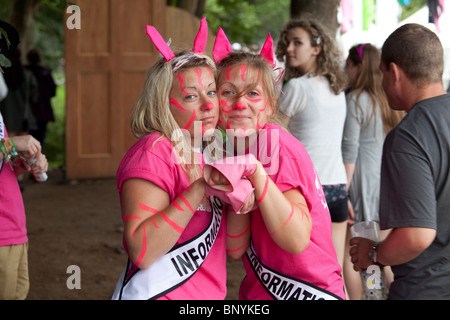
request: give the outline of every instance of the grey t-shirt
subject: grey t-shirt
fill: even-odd
[[[432,228],[438,232],[432,244],[420,255],[407,263],[392,267],[395,277],[390,289],[389,299],[450,299],[450,140],[450,93],[424,100],[416,104],[399,125],[388,134],[384,144],[381,175],[380,206],[380,229],[407,227]]]

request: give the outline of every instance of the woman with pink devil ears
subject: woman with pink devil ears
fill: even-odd
[[[255,207],[249,212],[227,210],[227,254],[236,259],[242,256],[246,272],[246,276],[240,286],[239,299],[257,300],[272,299],[288,300],[345,299],[344,285],[331,236],[331,223],[321,184],[309,155],[301,143],[278,125],[270,122],[277,113],[278,103],[277,79],[274,75],[273,41],[269,35],[260,54],[234,53],[223,31],[219,29],[215,42],[213,55],[217,65],[217,83],[220,112],[218,126],[226,133],[228,157],[205,166],[204,175],[207,185],[207,194],[213,188],[217,196],[238,187],[246,177],[254,189]]]
[[[224,299],[226,295],[226,237],[222,201],[213,196],[207,198],[202,171],[204,160],[200,149],[206,137],[215,131],[219,114],[219,105],[215,81],[216,69],[213,60],[204,54],[207,37],[207,23],[203,18],[192,50],[175,54],[152,25],[147,27],[147,33],[162,56],[149,71],[142,90],[131,116],[131,128],[134,135],[139,139],[124,156],[117,173],[117,185],[121,202],[122,217],[124,226],[123,241],[129,259],[113,293],[113,299]]]

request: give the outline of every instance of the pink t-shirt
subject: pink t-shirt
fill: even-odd
[[[171,202],[190,185],[186,174],[180,165],[176,164],[171,160],[172,146],[168,139],[163,139],[153,144],[160,136],[159,132],[142,138],[135,143],[126,154],[119,167],[117,174],[118,190],[121,194],[122,183],[129,178],[140,178],[151,181],[169,194]],[[223,218],[214,243],[207,257],[197,272],[187,282],[158,299],[164,300],[224,299],[226,295],[226,245],[225,220]],[[212,215],[210,208],[199,207],[191,220],[184,230],[176,245],[182,243],[195,237],[209,225]]]
[[[26,219],[24,206],[22,197],[15,173],[11,168],[9,164],[4,161],[0,161],[0,246],[14,245],[26,243],[28,241],[26,225]],[[8,137],[7,133],[0,114],[0,138]]]
[[[269,150],[274,150],[269,161],[264,150],[260,150],[258,155],[253,152],[266,168],[266,171],[282,192],[295,188],[300,189],[306,200],[312,220],[312,228],[309,246],[302,253],[295,255],[283,250],[272,240],[264,223],[261,213],[258,209],[251,213],[251,228],[254,251],[262,264],[284,275],[305,281],[315,286],[326,290],[344,299],[344,284],[340,275],[341,271],[332,240],[330,215],[318,176],[311,160],[303,145],[294,137],[277,125],[271,124],[266,124],[258,138],[258,144],[267,145]],[[273,299],[257,278],[245,253],[243,259],[247,274],[240,287],[240,299],[251,300],[258,300]],[[264,138],[264,142],[259,141]]]

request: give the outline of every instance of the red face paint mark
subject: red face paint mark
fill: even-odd
[[[262,128],[264,127],[262,126],[261,126],[259,122],[259,118],[257,118],[256,130],[258,130]]]
[[[212,102],[208,102],[206,105],[201,108],[202,111],[209,110],[213,110],[214,108],[214,104]]]
[[[226,129],[230,129],[231,127],[231,121],[228,121],[227,124]]]
[[[179,226],[173,221],[166,216],[163,212],[160,212],[160,213],[162,217],[166,222],[167,223],[176,231],[181,234],[184,230],[185,229]]]
[[[232,111],[233,109],[229,107],[228,103],[224,100],[220,100],[219,103],[220,106],[224,106],[221,109],[222,112],[228,113]]]
[[[265,197],[268,189],[269,178],[270,177],[266,176],[266,180],[265,183],[261,196],[257,199],[257,203],[261,203]]]
[[[282,229],[288,224],[292,217],[294,213],[294,207],[292,203],[291,204],[291,212],[288,217],[287,219],[281,227],[274,231],[275,232],[270,233],[270,236],[272,236],[279,232]]]
[[[231,66],[230,69],[229,67],[226,73],[226,77],[229,82],[230,78],[230,74],[232,70]]]
[[[183,195],[184,194],[180,194],[179,197],[183,202],[191,211],[192,213],[196,213],[195,212],[188,201],[187,200]]]
[[[305,211],[302,207],[301,209],[302,215],[302,220],[304,216],[305,218],[306,216],[307,221],[308,219],[309,221],[310,217],[308,213],[309,211],[308,208],[305,204],[301,203],[297,203],[300,205],[306,208],[306,210],[308,210],[308,211]]]
[[[179,74],[175,76],[179,79],[180,83],[180,89],[183,93],[188,94],[190,94],[183,88],[184,78],[182,74]]]
[[[245,81],[245,75],[247,68],[247,66],[245,65],[243,65],[239,68],[241,68],[241,78],[244,83]]]
[[[249,231],[250,227],[250,224],[243,232],[237,235],[231,235],[227,233],[227,237],[232,238],[239,238],[243,236]]]
[[[174,201],[173,203],[172,201],[172,205],[177,209],[180,211],[184,212],[184,210],[179,204]]]
[[[195,74],[196,73],[198,80],[199,85],[203,87],[202,78],[202,71],[199,69],[194,69]]]
[[[237,102],[238,103],[234,104],[233,109],[236,109],[240,110],[247,109],[247,105],[243,103]]]
[[[147,250],[147,243],[146,230],[146,226],[144,221],[143,226],[143,232],[142,245],[141,252],[137,260],[136,261],[136,266],[139,266],[141,263]]]
[[[193,113],[193,114],[191,118],[187,124],[182,128],[187,130],[190,126],[191,126],[195,119],[196,115],[196,111],[194,108]]]
[[[178,108],[183,111],[187,111],[186,109],[182,107],[176,99],[172,98],[170,98],[170,104],[174,105]]]
[[[240,250],[249,244],[249,241],[248,241],[241,246],[237,248],[233,249],[226,249],[226,252],[235,252]]]
[[[263,99],[254,99],[247,97],[245,97],[245,99],[253,103],[257,103],[261,101]]]
[[[266,108],[269,102],[269,101],[268,97],[265,105],[264,107],[265,108],[258,110],[262,112],[265,111]]]

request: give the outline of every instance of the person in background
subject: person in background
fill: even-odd
[[[37,81],[38,87],[38,96],[37,100],[31,104],[31,109],[36,122],[36,128],[30,130],[30,134],[36,138],[41,144],[43,150],[44,148],[48,122],[54,121],[55,119],[53,109],[51,103],[51,98],[55,96],[56,92],[56,85],[52,76],[51,70],[41,65],[41,55],[39,51],[35,49],[29,51],[27,55],[28,65],[26,65],[26,69],[32,72]]]
[[[389,292],[388,299],[450,299],[450,214],[450,95],[445,91],[442,79],[444,62],[442,45],[437,35],[426,27],[418,24],[405,24],[394,31],[383,44],[381,56],[380,68],[383,74],[382,86],[387,96],[390,107],[396,110],[404,110],[407,114],[399,124],[389,132],[384,143],[382,159],[379,216],[381,229],[392,229],[386,239],[378,244],[363,238],[351,238],[350,256],[356,271],[362,270],[373,264],[391,266],[394,276]]]
[[[303,143],[311,158],[317,170],[327,201],[331,217],[333,230],[333,240],[340,265],[343,265],[348,210],[346,184],[347,179],[341,151],[342,136],[346,113],[345,91],[347,84],[347,79],[339,60],[340,55],[331,36],[317,20],[304,18],[289,20],[282,30],[276,51],[278,60],[286,62],[286,68],[285,83],[282,89],[283,93],[280,106],[281,124],[288,129],[297,139]]]
[[[347,112],[342,143],[343,159],[347,174],[347,188],[349,196],[349,213],[351,222],[372,221],[379,222],[379,202],[381,158],[384,139],[387,133],[400,122],[403,116],[403,112],[390,109],[387,99],[382,87],[382,74],[379,68],[381,52],[369,42],[351,47],[349,51],[345,69],[348,77],[351,90],[347,95]],[[344,267],[344,278],[348,295],[351,300],[359,300],[361,296],[361,281],[359,273],[354,272],[349,253],[350,224],[347,233]],[[387,277],[387,283],[392,282],[392,274],[389,268],[384,268]],[[383,231],[380,238],[384,239],[389,231]]]

